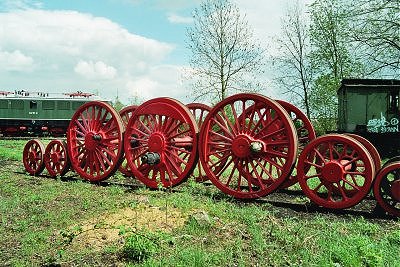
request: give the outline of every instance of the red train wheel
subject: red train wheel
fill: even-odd
[[[238,94],[227,98],[216,105],[210,112],[205,119],[200,133],[199,144],[200,159],[203,167],[210,180],[222,191],[237,198],[256,198],[264,196],[274,191],[291,172],[296,159],[297,143],[296,131],[292,122],[285,110],[273,100],[258,94]]]
[[[120,115],[125,127],[126,127],[132,114],[137,108],[139,106],[133,105],[123,108],[119,113]],[[132,177],[133,175],[130,169],[126,159],[124,155],[124,159],[119,168],[119,171],[123,174],[128,177]]]
[[[373,159],[363,145],[354,139],[345,135],[333,134],[329,134],[315,139],[308,144],[300,155],[298,162],[297,175],[300,185],[303,191],[312,201],[321,206],[334,209],[344,209],[358,204],[368,193],[371,187],[373,179],[375,175],[375,168]]]
[[[134,176],[150,188],[158,188],[159,184],[165,187],[170,187],[178,185],[186,180],[196,166],[197,160],[197,141],[198,127],[194,118],[188,108],[178,101],[170,98],[157,98],[148,101],[139,106],[133,114],[129,121],[125,135],[124,146],[128,163]]]
[[[370,141],[363,137],[355,134],[351,134],[347,133],[345,134],[355,139],[363,145],[369,152],[374,161],[375,169],[377,171],[381,169],[381,157],[378,151],[375,147]]]
[[[378,173],[374,182],[373,192],[376,199],[380,206],[388,213],[396,216],[400,216],[400,161],[397,161],[390,163],[381,169]]]
[[[305,146],[310,142],[316,138],[316,134],[314,129],[310,121],[304,113],[299,109],[293,105],[287,102],[280,100],[276,101],[287,111],[293,122],[297,132],[298,140],[298,155],[302,152]],[[298,181],[296,172],[298,171],[294,170],[292,174],[284,181],[280,188],[285,188],[289,187],[293,185]]]
[[[66,174],[70,167],[70,161],[67,154],[67,149],[65,141],[57,140],[52,140],[46,147],[44,158],[45,166],[48,172],[51,177],[55,177],[58,175],[62,176]]]
[[[23,152],[23,163],[26,171],[31,175],[36,175],[40,174],[43,170],[45,166],[44,165],[43,157],[45,149],[43,144],[42,143],[39,139],[31,139],[25,146]]]
[[[123,151],[123,138],[124,126],[118,113],[107,103],[96,101],[92,101],[83,105],[77,110],[72,118],[67,131],[67,150],[71,160],[71,164],[73,168],[82,178],[93,182],[98,181],[105,180],[115,172],[119,166],[122,159]]]
[[[207,114],[210,112],[211,108],[210,106],[200,103],[191,103],[186,105],[191,112],[195,119],[199,128],[200,128]],[[200,162],[197,163],[198,176],[195,177],[196,182],[203,182],[208,180],[207,176],[205,174]]]

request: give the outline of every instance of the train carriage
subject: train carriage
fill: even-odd
[[[399,105],[400,89],[400,80],[370,79],[343,79],[341,85],[338,91],[338,132],[351,133],[360,135],[372,142],[383,156],[391,156],[400,154],[400,109]]]
[[[62,94],[56,93],[30,92],[22,90],[23,91],[5,92],[0,92],[0,134],[4,136],[50,135],[55,136],[64,135],[69,124],[71,118],[77,109],[84,104],[90,101],[97,100],[101,100],[98,96],[88,93],[79,92]]]

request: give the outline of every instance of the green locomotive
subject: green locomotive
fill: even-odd
[[[0,91],[0,135],[5,136],[49,135],[54,136],[60,136],[65,134],[71,118],[77,109],[82,105],[87,102],[95,100],[100,100],[99,97],[89,93],[84,93],[79,91],[74,93],[57,94],[37,92],[30,92],[22,90],[12,92]]]
[[[362,136],[366,138],[374,144],[383,156],[400,155],[400,109],[399,105],[400,91],[400,80],[376,79],[343,79],[341,85],[338,91],[338,132],[354,133]]]

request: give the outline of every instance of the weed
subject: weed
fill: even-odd
[[[143,232],[141,233],[134,233],[128,236],[123,247],[122,253],[124,258],[129,261],[134,262],[141,262],[150,257],[154,255],[158,251],[158,247],[154,238],[150,233]]]

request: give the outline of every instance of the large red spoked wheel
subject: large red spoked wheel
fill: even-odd
[[[400,216],[400,161],[395,161],[384,166],[378,173],[375,179],[373,189],[374,195],[377,201],[382,208],[388,213],[396,216]]]
[[[67,148],[71,161],[72,167],[82,178],[93,182],[105,180],[115,172],[119,166],[122,160],[123,150],[123,138],[124,126],[118,113],[107,103],[96,101],[92,101],[83,105],[77,110],[72,118],[67,131]]]
[[[288,113],[292,120],[296,129],[298,138],[298,155],[302,152],[305,146],[310,142],[316,138],[316,134],[314,129],[310,121],[304,113],[299,109],[293,105],[289,103],[282,100],[276,100]],[[298,174],[294,174],[295,169],[292,174],[288,177],[280,187],[281,188],[285,188],[289,187],[293,185],[298,182],[297,175]]]
[[[300,155],[297,168],[297,176],[301,187],[304,193],[314,202],[319,205],[327,208],[338,209],[348,208],[357,204],[367,195],[371,187],[375,174],[375,167],[373,159],[363,145],[349,136],[336,134],[329,134],[315,139],[308,144]]]
[[[31,139],[25,146],[23,152],[23,163],[26,171],[31,175],[36,175],[40,174],[43,170],[45,166],[44,165],[43,157],[45,149],[44,146],[40,140],[36,139]]]
[[[205,171],[212,183],[225,193],[235,197],[248,199],[262,197],[272,192],[290,175],[296,159],[297,143],[296,129],[287,113],[277,102],[258,94],[238,94],[227,98],[216,105],[205,118],[200,134],[199,143],[200,160]]]
[[[126,127],[132,114],[137,108],[139,106],[133,105],[123,108],[120,112],[119,111],[120,116],[125,127]],[[130,171],[129,166],[127,162],[125,156],[124,159],[119,168],[119,171],[126,176],[129,177],[133,176],[132,172]]]
[[[125,151],[125,155],[133,175],[149,187],[156,188],[160,185],[164,187],[170,187],[178,185],[186,180],[196,166],[197,160],[197,141],[198,127],[194,118],[188,108],[178,101],[170,98],[157,98],[148,101],[139,106],[132,115],[127,126],[124,143]]]
[[[199,128],[200,128],[207,114],[210,112],[211,108],[210,106],[200,103],[191,103],[186,105],[193,115],[196,121]],[[200,162],[198,162],[197,167],[198,172],[198,176],[196,177],[195,178],[196,182],[203,182],[208,180],[207,176],[205,175]]]
[[[48,172],[51,177],[55,177],[58,175],[62,176],[66,174],[70,167],[70,161],[67,154],[67,149],[65,141],[59,140],[52,140],[46,147],[44,158],[45,166]]]

